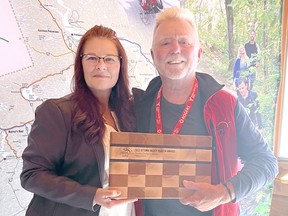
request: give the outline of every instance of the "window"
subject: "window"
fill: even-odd
[[[280,130],[280,137],[279,150],[278,155],[279,159],[286,159],[288,160],[288,117],[288,72],[287,62],[288,64],[288,57],[287,52],[288,54],[288,49],[286,46],[286,60],[285,58],[286,64],[285,62],[286,67],[281,71],[284,71],[285,75],[286,76],[282,76],[283,81],[284,79],[283,94],[282,113],[281,117]]]
[[[288,40],[288,14],[286,13],[288,9],[288,0],[283,0],[282,17],[282,31],[281,64],[281,77],[277,102],[275,121],[275,126],[274,147],[275,155],[278,157],[279,161],[288,161],[288,132],[287,134],[288,128],[288,54],[288,44],[287,46]]]

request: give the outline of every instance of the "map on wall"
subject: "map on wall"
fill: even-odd
[[[63,0],[33,0],[29,1],[13,0],[1,0],[0,5],[0,111],[1,118],[0,125],[0,203],[1,215],[9,216],[16,215],[24,215],[32,195],[21,187],[19,178],[22,168],[22,162],[21,155],[27,144],[27,137],[34,119],[35,108],[47,99],[61,97],[70,93],[73,70],[73,61],[78,42],[83,34],[95,24],[107,26],[115,30],[127,52],[129,60],[129,74],[131,86],[145,89],[151,79],[157,75],[150,54],[150,48],[155,15],[154,12],[146,14],[140,4],[141,0],[87,0],[83,1]],[[163,0],[163,7],[179,6],[184,1],[174,0]]]

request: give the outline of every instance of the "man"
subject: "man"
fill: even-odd
[[[260,59],[259,55],[260,53],[259,45],[257,44],[255,40],[256,36],[256,33],[253,29],[250,33],[250,37],[249,41],[245,44],[245,49],[246,53],[249,58],[249,62],[248,66],[250,71],[249,85],[249,89],[252,90],[254,83],[256,80],[257,73],[256,69],[259,65]]]
[[[256,33],[253,29],[250,33],[250,37],[249,41],[245,44],[245,48],[247,56],[250,58],[254,56],[255,56],[260,53],[259,45],[257,44],[255,40],[256,34]]]
[[[167,199],[159,200],[148,199],[142,200],[142,208],[145,216],[167,216],[171,215],[192,216],[214,215],[221,216],[235,216],[239,214],[239,207],[237,202],[273,181],[278,171],[276,159],[245,111],[238,101],[236,97],[223,89],[223,85],[218,84],[210,75],[195,72],[202,53],[196,27],[193,21],[193,16],[188,10],[179,8],[168,8],[157,15],[151,51],[152,57],[160,76],[153,79],[145,91],[138,89],[133,89],[135,104],[138,131],[150,133],[173,133],[197,135],[208,135],[212,136],[213,154],[211,175],[213,183],[197,183],[190,181],[182,181],[185,187],[194,193],[190,196],[180,200]],[[238,156],[245,163],[242,170],[238,171]]]
[[[238,93],[238,98],[241,104],[245,107],[247,112],[248,112],[250,118],[255,125],[260,131],[263,129],[262,120],[261,114],[258,109],[259,109],[259,103],[257,99],[258,96],[257,93],[248,89],[248,83],[246,79],[239,79],[238,82],[238,88],[237,95]]]

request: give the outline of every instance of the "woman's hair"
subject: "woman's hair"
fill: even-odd
[[[73,87],[72,100],[74,100],[76,105],[73,120],[73,128],[83,130],[86,141],[91,144],[95,144],[102,140],[105,130],[104,120],[100,112],[99,101],[97,97],[96,98],[85,82],[81,56],[82,56],[85,43],[92,38],[104,38],[109,40],[115,44],[120,58],[120,68],[118,81],[112,89],[109,101],[109,106],[116,114],[119,120],[119,126],[122,131],[130,131],[134,130],[134,118],[130,90],[129,92],[128,75],[128,61],[126,53],[115,33],[112,29],[106,27],[95,25],[83,35],[79,43],[75,59],[73,82]]]
[[[237,57],[240,58],[241,58],[241,50],[244,50],[245,54],[245,59],[248,59],[249,58],[246,53],[245,46],[244,45],[240,45],[238,49]]]

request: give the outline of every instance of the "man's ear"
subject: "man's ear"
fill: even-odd
[[[198,51],[198,63],[200,63],[200,59],[202,54],[202,48],[200,47]]]
[[[150,50],[150,53],[152,57],[152,58],[154,62],[154,57],[152,47]]]

